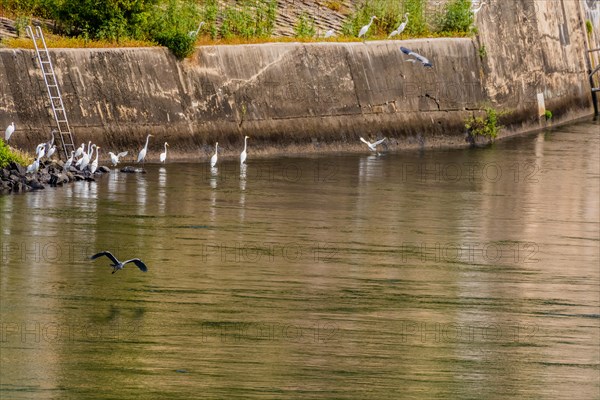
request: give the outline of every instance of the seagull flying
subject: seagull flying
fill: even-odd
[[[421,55],[412,51],[409,49],[404,47],[400,47],[400,50],[404,53],[410,56],[415,57],[415,59],[410,59],[405,61],[413,62],[417,61],[417,60],[423,64],[423,66],[428,67],[433,67],[433,66],[428,59]]]
[[[110,265],[113,267],[113,274],[118,270],[124,269],[125,264],[134,263],[142,272],[147,272],[148,268],[140,259],[136,258],[128,260],[121,262],[108,251],[103,251],[90,257],[91,261],[103,256],[107,257],[114,263]]]

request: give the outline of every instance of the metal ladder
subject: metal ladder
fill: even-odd
[[[67,117],[58,83],[42,31],[40,26],[35,27],[35,34],[31,26],[27,26],[26,31],[33,41],[37,56],[49,97],[52,110],[56,125],[55,133],[57,130],[62,146],[62,150],[65,160],[69,157],[70,151],[74,151],[75,147],[73,137]],[[41,46],[38,46],[38,39],[41,39]]]

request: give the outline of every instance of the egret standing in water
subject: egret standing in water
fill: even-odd
[[[375,16],[372,16],[370,20],[369,24],[366,25],[362,27],[360,31],[359,30],[358,38],[360,38],[366,34],[372,24],[374,20],[375,19],[379,19]]]
[[[360,137],[360,140],[368,146],[371,151],[377,153],[378,156],[379,154],[379,153],[375,147],[382,143],[387,139],[385,138],[381,139],[373,143],[371,143],[363,138],[364,137]]]
[[[149,137],[153,136],[150,134],[148,134],[144,148],[139,152],[137,160],[137,163],[144,162],[146,155],[149,142]]]
[[[218,142],[216,142],[215,147],[215,152],[211,158],[210,162],[211,168],[214,168],[216,166],[218,158]]]
[[[112,272],[114,274],[115,272],[124,268],[125,264],[134,263],[142,272],[147,272],[148,268],[139,258],[132,259],[121,262],[108,251],[103,251],[90,257],[91,260],[94,260],[102,256],[105,256],[111,260],[113,264],[110,265],[114,268]]]
[[[108,153],[111,159],[113,166],[116,166],[119,162],[120,157],[122,157],[127,156],[128,152],[126,151],[124,152],[119,153],[116,155],[111,152]]]
[[[92,163],[90,168],[91,174],[94,174],[96,171],[98,166],[99,152],[100,147],[98,145],[96,148],[96,157]]]
[[[247,156],[247,141],[249,137],[250,136],[245,136],[244,143],[244,149],[241,154],[240,157],[240,163],[241,165],[245,163]]]
[[[164,163],[166,159],[167,155],[167,147],[169,146],[167,142],[165,142],[164,145],[164,152],[160,154],[159,159],[161,163]]]
[[[8,142],[11,136],[14,132],[15,130],[15,125],[13,121],[6,129],[5,132],[5,141]]]

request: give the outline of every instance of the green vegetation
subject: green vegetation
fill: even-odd
[[[314,19],[309,16],[306,12],[303,12],[298,20],[298,22],[294,29],[296,37],[303,38],[314,37],[316,33],[315,23]]]
[[[0,138],[0,168],[4,168],[11,162],[15,162],[21,165],[27,165],[27,160],[26,156],[18,151],[12,149]]]
[[[547,120],[551,120],[553,116],[553,113],[549,110],[545,110],[544,115],[546,119]]]
[[[465,127],[469,133],[473,137],[480,136],[488,138],[494,140],[502,126],[498,126],[498,114],[495,109],[489,108],[485,108],[486,116],[484,117],[469,117],[465,122]]]
[[[223,38],[228,39],[236,36],[245,38],[258,37],[270,37],[274,28],[277,9],[277,0],[263,0],[261,3],[253,0],[240,0],[234,5],[227,6],[223,11],[222,22],[219,33]]]
[[[440,24],[441,31],[447,31],[451,32],[455,31],[464,32],[469,32],[474,21],[474,17],[471,11],[471,0],[453,0],[445,5],[445,14],[442,18]]]
[[[487,55],[487,51],[485,45],[481,45],[483,46],[479,47],[478,52],[481,60],[483,61],[483,60]]]
[[[590,35],[591,35],[593,30],[593,26],[591,21],[590,20],[586,20],[586,30],[589,36]]]
[[[278,10],[278,0],[240,0],[223,2],[218,0],[0,0],[0,8],[11,18],[15,19],[16,28],[21,38],[8,40],[4,43],[13,47],[28,47],[23,31],[33,17],[53,20],[53,33],[46,32],[50,47],[84,47],[149,46],[160,44],[168,47],[180,59],[192,53],[196,44],[221,43],[258,43],[268,41],[284,41],[288,39],[271,39]],[[354,11],[350,12],[341,0],[327,0],[322,5],[334,11],[348,13],[342,28],[342,40],[354,41],[360,28],[368,23],[372,15],[377,16],[367,37],[384,38],[404,21],[404,14],[409,12],[409,21],[402,37],[431,37],[464,36],[473,33],[473,16],[469,8],[470,0],[451,0],[440,13],[433,15],[426,12],[427,0],[361,0]],[[314,15],[303,13],[294,26],[297,39],[302,41],[315,40],[316,24]],[[206,22],[196,36],[188,33],[196,30],[200,21]]]
[[[474,19],[471,10],[471,0],[452,0],[445,5],[443,13],[432,16],[429,22],[426,18],[426,0],[365,0],[346,19],[343,25],[342,33],[347,36],[356,36],[361,27],[367,24],[373,15],[378,17],[371,27],[370,36],[386,36],[403,22],[405,13],[409,12],[409,21],[403,33],[413,37],[426,36],[463,36],[468,33],[472,33]]]

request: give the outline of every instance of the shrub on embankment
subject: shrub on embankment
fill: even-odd
[[[21,152],[17,150],[12,149],[0,138],[0,169],[5,167],[12,162],[22,165],[27,165],[27,156]]]
[[[0,0],[0,6],[17,19],[17,30],[22,36],[31,16],[54,20],[53,32],[73,38],[79,38],[79,41],[62,42],[63,46],[78,47],[78,43],[88,47],[90,41],[100,41],[104,44],[113,43],[117,46],[136,46],[141,42],[166,46],[180,59],[192,53],[199,37],[204,44],[207,39],[234,43],[242,40],[248,42],[268,41],[273,35],[278,14],[286,11],[276,0],[240,0],[233,3],[221,3],[216,0],[128,0]],[[464,36],[471,33],[473,19],[469,0],[451,0],[443,6],[424,0],[363,0],[352,8],[334,9],[345,16],[340,40],[355,40],[359,29],[375,14],[378,18],[367,35],[371,38],[384,38],[403,21],[405,11],[411,14],[402,38],[432,36]],[[317,40],[315,25],[321,17],[304,12],[294,17],[292,13],[281,19],[293,25],[289,27],[301,40]],[[21,41],[11,45],[18,47],[27,45]],[[198,30],[199,21],[205,21],[204,25]]]

